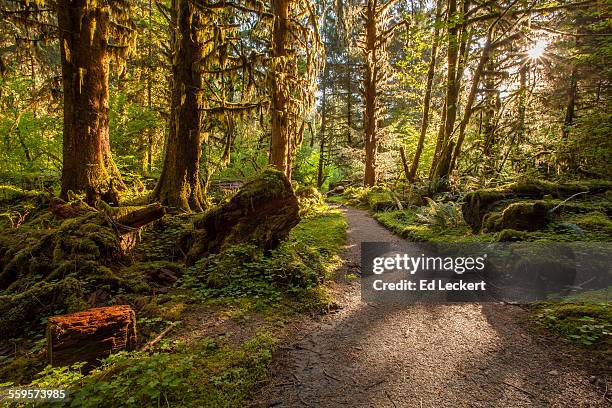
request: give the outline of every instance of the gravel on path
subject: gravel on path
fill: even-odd
[[[403,305],[361,303],[358,279],[343,279],[341,275],[355,272],[360,262],[360,243],[364,241],[403,242],[363,211],[347,208],[345,212],[348,222],[347,247],[343,255],[345,263],[340,273],[339,296],[340,310],[309,323],[302,323],[291,342],[275,355],[269,384],[262,389],[253,401],[253,406],[264,407],[458,407],[600,407],[609,406],[601,389],[592,383],[571,350],[537,338],[527,329],[526,312],[521,307],[501,304]]]

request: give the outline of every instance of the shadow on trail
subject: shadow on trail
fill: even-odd
[[[254,400],[254,406],[301,407],[492,407],[605,406],[602,398],[586,378],[586,374],[573,366],[571,359],[538,343],[527,333],[520,321],[526,314],[519,307],[496,304],[405,305],[360,303],[359,284],[344,284],[343,310],[299,329],[301,338],[278,352],[273,363],[271,381]],[[366,240],[373,241],[399,240],[364,213],[356,210],[347,210],[349,222],[349,246],[344,256],[351,265],[359,260],[358,242]]]

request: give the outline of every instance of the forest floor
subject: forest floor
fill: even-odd
[[[337,311],[306,322],[295,323],[291,340],[277,352],[272,364],[269,384],[258,393],[252,404],[257,407],[283,406],[352,407],[513,407],[570,406],[590,407],[609,406],[607,384],[593,375],[592,367],[598,363],[577,348],[559,343],[559,339],[537,335],[530,324],[528,310],[519,306],[500,304],[404,305],[362,303],[360,298],[359,271],[361,241],[378,241],[398,243],[404,241],[391,233],[364,211],[346,207],[344,211],[348,221],[347,246],[343,254],[344,266],[338,270],[334,291],[341,308]]]

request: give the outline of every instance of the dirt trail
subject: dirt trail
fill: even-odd
[[[300,328],[293,343],[279,352],[272,367],[271,383],[262,390],[255,400],[254,406],[299,407],[527,407],[598,407],[607,405],[602,391],[589,382],[589,375],[580,368],[570,350],[534,337],[525,328],[525,312],[520,307],[497,304],[416,305],[361,304],[358,280],[342,283],[341,310]],[[346,265],[342,272],[346,273],[359,266],[359,244],[363,241],[401,242],[401,238],[394,236],[363,211],[346,209],[348,224],[348,246],[344,254]]]

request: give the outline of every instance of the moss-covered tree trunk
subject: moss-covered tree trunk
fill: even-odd
[[[424,145],[429,123],[429,114],[433,81],[436,68],[436,63],[439,41],[440,24],[443,8],[443,0],[437,0],[433,39],[425,89],[425,94],[423,100],[423,114],[418,142],[414,157],[409,170],[406,174],[408,182],[412,183],[415,179]]]
[[[57,5],[60,40],[64,102],[63,140],[62,197],[66,198],[69,190],[78,193],[86,193],[88,203],[94,203],[113,186],[121,189],[123,185],[120,174],[112,159],[109,140],[108,113],[109,108],[108,81],[109,59],[110,55],[108,41],[110,30],[110,17],[108,8],[97,6],[86,0],[59,0]]]
[[[378,108],[378,92],[377,85],[379,73],[378,60],[378,54],[379,46],[378,42],[376,2],[369,0],[364,10],[365,24],[365,52],[366,56],[365,73],[363,81],[364,89],[364,100],[365,104],[364,117],[365,158],[364,186],[375,186],[377,177],[376,170],[377,172],[378,130],[379,115]]]
[[[447,65],[446,104],[446,113],[444,131],[444,138],[442,142],[442,148],[435,164],[435,170],[433,176],[436,179],[442,179],[448,177],[450,170],[450,165],[454,144],[451,139],[454,129],[456,119],[458,98],[459,97],[458,76],[462,74],[458,69],[457,65],[459,56],[459,24],[456,20],[460,14],[458,10],[456,0],[448,0],[447,8],[448,40]]]
[[[153,196],[163,204],[184,211],[201,211],[204,205],[200,179],[199,165],[202,153],[201,122],[201,113],[198,102],[198,97],[202,82],[198,63],[202,56],[202,45],[198,42],[199,16],[189,0],[172,0],[173,18],[175,22],[173,73],[172,108],[169,126],[169,132],[162,172]]]
[[[283,67],[288,64],[287,57],[287,49],[290,0],[272,0],[272,11],[274,15],[274,21],[272,37],[272,42],[273,72],[271,76],[272,85],[271,130],[271,141],[269,162],[271,166],[284,173],[290,178],[291,173],[290,164],[291,147],[289,131],[289,125],[288,98],[286,86],[283,86]]]

